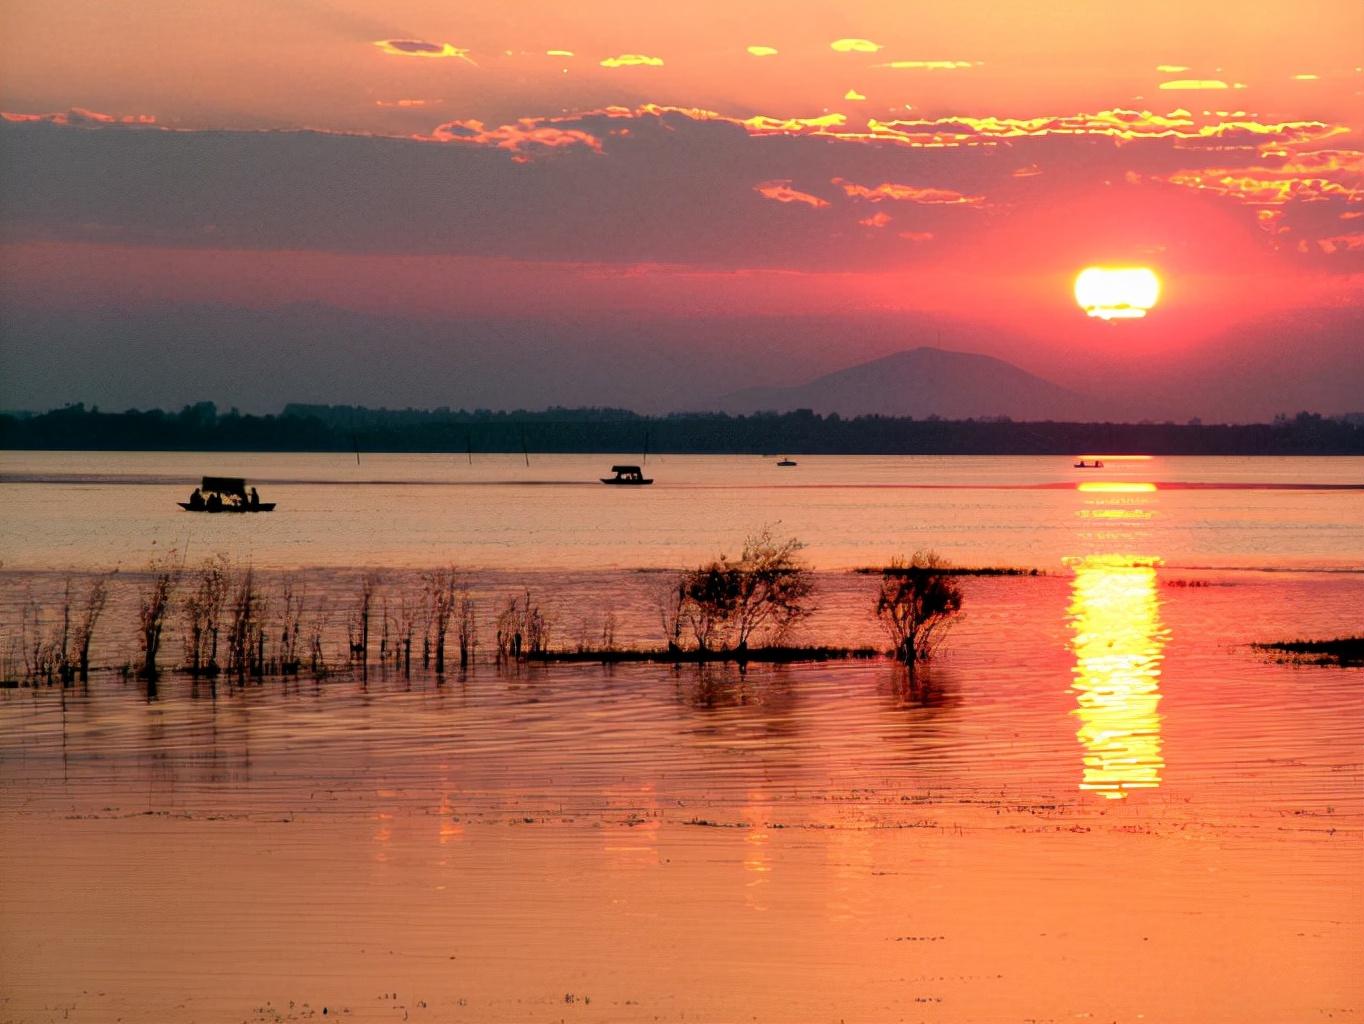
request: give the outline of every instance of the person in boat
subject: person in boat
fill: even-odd
[[[249,496],[249,501],[250,507],[254,509],[259,507],[260,501],[259,495],[257,490],[254,486],[250,489]]]
[[[220,511],[223,506],[221,494],[214,492],[209,495],[205,506],[207,511]]]
[[[200,488],[196,487],[189,498],[189,507],[194,510],[202,510],[205,506],[205,500]]]

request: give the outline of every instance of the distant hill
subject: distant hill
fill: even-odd
[[[850,416],[869,414],[956,419],[1004,416],[1030,420],[1084,419],[1095,411],[1095,401],[995,357],[920,346],[822,376],[800,386],[744,389],[720,397],[718,409],[733,413],[810,409],[817,413]]]

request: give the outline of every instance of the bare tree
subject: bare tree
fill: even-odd
[[[677,595],[664,594],[660,601],[661,621],[680,638],[681,623],[685,621],[701,652],[725,645],[732,635],[737,651],[746,651],[751,641],[760,634],[772,642],[781,642],[795,623],[809,614],[814,586],[811,570],[797,558],[804,545],[797,538],[776,539],[769,526],[748,537],[738,560],[724,556],[679,576]]]
[[[445,645],[451,619],[456,612],[458,599],[458,578],[454,567],[427,573],[423,578],[428,608],[431,634],[435,658],[435,672],[443,675],[445,667]]]
[[[92,581],[87,590],[80,616],[75,628],[73,640],[76,655],[79,678],[82,682],[88,681],[90,648],[95,628],[107,602],[108,594],[108,576],[101,576]]]
[[[738,583],[736,574],[723,556],[717,560],[684,574],[684,617],[700,651],[704,652],[725,644],[729,620],[734,610],[737,597]]]
[[[184,598],[180,606],[186,657],[191,675],[196,677],[202,674],[215,675],[219,668],[217,660],[222,611],[231,585],[230,571],[225,558],[220,556],[204,562],[195,575],[193,581],[194,590]]]
[[[521,597],[513,595],[497,618],[497,637],[498,660],[510,659],[514,661],[543,654],[548,650],[551,627],[550,619],[533,600],[530,591],[526,590]]]
[[[774,538],[770,527],[766,527],[747,538],[739,561],[731,566],[736,581],[732,616],[736,632],[736,650],[746,650],[750,640],[757,634],[766,633],[772,643],[781,642],[795,623],[812,612],[809,600],[814,588],[812,571],[797,558],[804,545],[794,537],[781,540]]]
[[[962,594],[952,575],[945,571],[949,564],[933,552],[920,551],[908,560],[897,556],[883,572],[875,606],[875,613],[892,641],[896,657],[909,665],[932,658],[962,605]]]
[[[227,671],[242,680],[249,671],[254,675],[263,674],[263,638],[264,598],[256,586],[253,569],[248,566],[238,579],[232,597],[228,630]]]
[[[150,562],[149,569],[152,578],[140,594],[140,624],[143,658],[142,676],[149,681],[155,681],[157,674],[156,660],[159,652],[165,621],[172,597],[178,585],[182,569],[181,563],[176,560],[176,552],[172,551]]]
[[[669,573],[654,584],[651,592],[668,651],[673,652],[681,650],[682,635],[687,621],[687,573]]]
[[[470,659],[477,646],[476,605],[466,591],[461,592],[458,605],[458,615],[457,626],[461,668],[467,668]]]
[[[280,641],[278,659],[278,668],[281,673],[297,674],[301,666],[299,651],[305,595],[304,591],[300,588],[296,590],[293,577],[287,575],[283,580],[281,598],[282,603]]]

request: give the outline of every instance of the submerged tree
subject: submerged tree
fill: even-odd
[[[182,567],[173,550],[166,555],[153,560],[149,567],[151,579],[146,587],[140,594],[140,626],[143,656],[142,676],[149,681],[155,681],[157,674],[156,662],[161,643],[162,635],[172,596],[179,582]]]
[[[962,594],[952,575],[947,572],[948,563],[932,551],[915,553],[910,560],[897,556],[883,572],[874,612],[893,642],[896,657],[909,665],[932,658],[961,606]]]
[[[812,571],[797,557],[804,545],[794,537],[780,540],[773,537],[770,527],[765,527],[760,532],[747,538],[739,561],[732,566],[736,576],[733,616],[736,633],[736,649],[747,650],[750,638],[764,633],[772,644],[782,642],[796,622],[810,614],[809,598],[814,588]]]
[[[780,642],[797,622],[811,612],[810,597],[814,588],[812,571],[797,557],[804,545],[796,538],[776,539],[769,526],[748,537],[737,561],[723,556],[680,577],[676,597],[664,594],[660,604],[663,626],[670,634],[670,644],[680,633],[680,623],[685,620],[702,652],[733,639],[735,651],[747,650],[752,639],[761,635],[771,642]]]

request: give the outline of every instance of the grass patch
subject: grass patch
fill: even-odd
[[[933,569],[936,575],[967,577],[1044,576],[1046,572],[1037,568],[940,566]],[[923,570],[909,566],[901,567],[893,566],[885,567],[860,567],[852,571],[860,575],[907,576]]]
[[[884,652],[872,647],[800,646],[763,646],[740,650],[733,649],[711,650],[628,649],[591,650],[545,650],[531,655],[527,660],[545,662],[617,663],[641,662],[679,664],[688,663],[773,663],[818,662],[840,660],[870,659],[884,656]]]
[[[1364,666],[1364,635],[1323,640],[1299,640],[1254,644],[1255,648],[1285,655],[1287,660],[1311,664],[1350,667]]]

